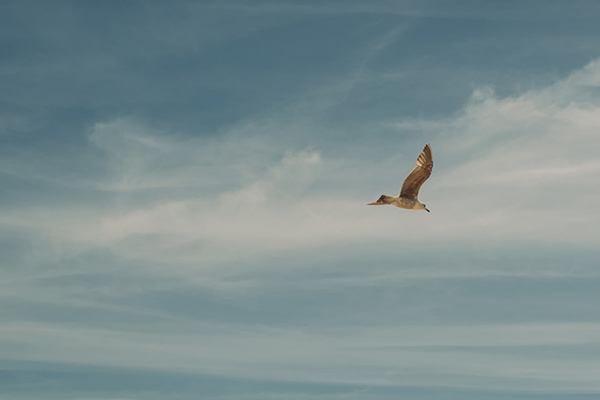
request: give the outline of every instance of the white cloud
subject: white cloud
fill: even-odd
[[[427,122],[413,121],[398,128],[420,128],[425,135],[435,135],[435,131],[441,131],[434,145],[437,163],[428,191],[434,202],[446,213],[452,208],[459,218],[453,218],[455,228],[472,227],[472,223],[483,218],[486,230],[497,240],[523,240],[584,243],[591,244],[599,238],[600,232],[592,221],[598,218],[598,212],[592,204],[599,194],[600,166],[594,149],[600,144],[600,96],[591,94],[588,89],[595,87],[600,76],[600,63],[594,62],[567,78],[546,89],[528,92],[520,96],[501,99],[495,97],[488,87],[475,92],[471,103],[457,117],[444,121]]]
[[[183,138],[148,128],[127,118],[97,125],[90,137],[91,144],[106,154],[108,176],[82,185],[114,195],[114,206],[96,206],[86,203],[16,207],[0,215],[0,222],[30,234],[32,248],[24,269],[2,273],[7,280],[4,295],[14,301],[167,321],[168,332],[140,333],[145,323],[120,324],[121,329],[96,329],[84,321],[71,327],[16,321],[3,325],[1,338],[25,345],[5,356],[10,359],[175,370],[244,378],[375,385],[427,385],[503,389],[508,384],[523,391],[599,391],[598,364],[588,359],[537,358],[513,349],[489,353],[486,347],[597,346],[598,328],[595,324],[509,325],[393,327],[384,328],[344,325],[343,333],[318,322],[310,329],[266,328],[256,324],[212,324],[145,305],[122,305],[117,300],[154,290],[176,292],[183,283],[196,289],[209,288],[226,296],[240,295],[249,301],[260,287],[247,272],[287,272],[307,266],[301,262],[279,262],[278,254],[319,256],[319,249],[360,249],[360,256],[375,263],[397,257],[415,261],[415,253],[451,247],[466,250],[532,242],[595,247],[600,237],[597,225],[600,167],[595,150],[599,144],[600,100],[593,91],[600,73],[600,64],[595,63],[550,87],[502,99],[486,88],[477,91],[461,113],[445,121],[401,121],[397,129],[421,130],[423,143],[399,146],[400,155],[386,150],[392,144],[372,141],[370,149],[380,146],[388,156],[377,159],[360,158],[362,149],[345,144],[352,157],[330,149],[286,140],[314,130],[317,121],[288,118],[243,123],[215,138]],[[538,262],[525,266],[455,265],[449,260],[428,265],[397,266],[319,281],[308,280],[311,289],[349,288],[415,279],[480,277],[492,275],[566,276],[594,275],[568,264],[550,267]],[[435,172],[422,189],[421,198],[433,212],[429,213],[365,206],[382,193],[395,194],[425,142],[433,143]],[[66,288],[44,282],[71,274],[110,275],[118,282],[88,290],[85,283]],[[105,249],[121,262],[100,261],[83,272],[65,262],[93,249]],[[412,307],[411,313],[426,312],[430,304]]]
[[[363,203],[381,194],[364,191],[358,198],[355,175],[365,177],[360,168],[370,168],[378,180],[387,179],[385,194],[396,194],[401,180],[412,167],[420,147],[415,147],[408,159],[362,161],[326,158],[312,151],[289,152],[278,162],[266,161],[263,175],[247,175],[241,187],[203,198],[179,200],[105,219],[103,224],[109,237],[120,238],[131,234],[160,233],[179,236],[185,241],[198,240],[259,251],[312,246],[335,242],[357,242],[366,240],[453,241],[460,238],[477,242],[502,241],[536,241],[596,243],[600,233],[589,221],[599,216],[592,202],[598,195],[600,166],[594,151],[600,139],[596,127],[600,125],[600,99],[584,96],[580,99],[577,94],[595,83],[600,71],[597,63],[593,63],[582,70],[546,89],[528,92],[520,96],[498,99],[488,87],[475,92],[471,103],[455,118],[432,125],[441,132],[432,132],[428,123],[421,124],[424,135],[432,139],[436,161],[434,176],[423,186],[421,198],[433,211],[431,215],[400,210],[367,208]],[[317,192],[310,185],[321,181],[340,182],[335,191],[323,187]],[[268,147],[266,136],[252,135],[245,142],[257,141]],[[178,145],[194,147],[192,142]]]
[[[149,88],[133,67],[121,79],[135,96],[115,105],[112,96],[89,99],[88,106],[102,112],[128,108],[145,93],[146,106],[154,90],[168,93],[161,99],[202,103],[192,89],[202,82],[242,94],[236,116],[259,109],[264,113],[215,132],[184,133],[158,129],[140,120],[122,118],[93,125],[87,144],[70,140],[81,121],[71,95],[52,101],[67,113],[47,117],[72,131],[56,132],[64,141],[38,143],[38,152],[5,154],[0,169],[12,181],[0,212],[1,295],[3,304],[0,339],[6,363],[25,369],[47,363],[127,368],[290,382],[362,385],[480,388],[488,390],[588,393],[600,391],[598,353],[600,326],[595,320],[593,280],[600,276],[594,263],[600,231],[597,225],[599,190],[600,61],[595,61],[552,85],[503,98],[490,87],[479,87],[458,114],[441,120],[340,121],[391,79],[410,77],[410,71],[368,72],[371,60],[384,70],[400,59],[383,54],[402,31],[397,28],[352,57],[338,71],[333,63],[283,96],[272,93],[283,104],[302,91],[295,105],[267,110],[267,104],[247,105],[258,82],[245,81],[249,75],[216,70],[214,74],[233,77],[219,81],[212,76],[177,77],[172,90]],[[61,58],[25,69],[58,73],[75,64],[79,74],[118,67],[114,60],[152,60],[161,55],[196,54],[219,42],[244,38],[211,54],[217,58],[234,53],[249,57],[245,34],[292,22],[291,39],[307,26],[306,13],[391,12],[395,7],[321,7],[269,4],[260,6],[222,5],[242,10],[233,20],[227,12],[194,30],[171,26],[151,47],[137,46],[135,55],[120,54],[128,45],[82,52],[70,63]],[[433,144],[436,169],[420,195],[433,213],[365,206],[383,193],[395,195],[424,144]],[[472,10],[420,10],[409,4],[397,13],[446,17],[472,15]],[[89,42],[85,36],[61,35],[48,42],[61,48]],[[0,131],[26,127],[19,118],[0,121]],[[386,29],[385,23],[363,25],[366,35]],[[212,6],[190,6],[191,20]],[[389,114],[367,107],[358,116]],[[491,9],[487,16],[513,18],[513,9],[502,15]],[[197,41],[198,34],[217,29],[217,34]],[[363,96],[343,100],[350,91],[362,91]],[[159,72],[175,66],[161,59]],[[288,18],[267,14],[291,11]],[[163,9],[153,8],[148,15],[159,15]]]
[[[599,217],[595,204],[599,194],[600,165],[595,150],[599,144],[600,98],[593,90],[600,78],[600,62],[594,62],[553,86],[502,99],[495,97],[490,87],[478,90],[462,112],[445,121],[402,121],[398,129],[420,129],[425,142],[432,142],[436,162],[432,178],[422,187],[421,198],[433,212],[429,214],[364,205],[380,195],[374,185],[384,188],[383,193],[395,195],[404,176],[411,170],[422,144],[401,149],[404,156],[370,160],[332,156],[328,148],[298,148],[298,142],[286,142],[286,138],[311,134],[317,122],[293,118],[293,112],[281,120],[247,121],[216,138],[183,138],[156,131],[128,119],[97,125],[90,138],[92,144],[106,152],[110,176],[94,184],[121,197],[116,208],[95,209],[80,203],[77,207],[29,208],[0,216],[1,221],[43,233],[65,248],[90,249],[101,245],[127,257],[201,264],[282,250],[376,241],[453,242],[460,240],[485,244],[526,241],[562,243],[595,244],[600,237],[599,228],[590,222]],[[152,189],[140,203],[125,196]],[[371,146],[391,146],[375,142]],[[361,151],[353,148],[354,158]],[[191,188],[187,193],[176,189]]]

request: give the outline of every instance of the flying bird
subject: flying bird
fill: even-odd
[[[390,204],[400,208],[418,210],[425,210],[429,212],[425,204],[419,201],[417,197],[420,188],[432,173],[433,163],[433,158],[431,146],[427,143],[416,161],[417,165],[406,178],[402,185],[399,197],[395,197],[383,195],[375,202],[367,205],[383,205]]]

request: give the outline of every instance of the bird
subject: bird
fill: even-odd
[[[398,197],[383,195],[375,202],[367,204],[370,205],[384,205],[389,204],[401,208],[415,210],[425,210],[431,212],[425,205],[417,199],[419,190],[423,184],[431,175],[433,167],[433,156],[430,144],[426,144],[423,150],[416,160],[417,165],[406,178],[403,183]]]

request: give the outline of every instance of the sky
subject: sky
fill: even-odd
[[[400,398],[423,400],[589,400],[600,396],[600,210],[600,3],[591,0],[549,1],[322,0],[122,1],[0,0],[0,398],[11,400],[388,400]],[[432,145],[435,169],[418,196],[432,212],[365,206],[383,194],[395,196],[426,142]]]

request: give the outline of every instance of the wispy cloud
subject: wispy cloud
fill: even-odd
[[[507,350],[507,346],[528,346],[551,345],[558,346],[581,345],[598,346],[599,327],[594,324],[560,325],[528,325],[517,326],[480,326],[438,328],[418,327],[395,329],[371,329],[351,330],[335,335],[315,335],[296,330],[262,328],[250,330],[238,329],[233,334],[221,329],[197,326],[205,332],[193,334],[168,334],[63,328],[40,325],[5,325],[2,329],[3,338],[28,345],[29,351],[9,354],[23,359],[70,363],[143,368],[224,375],[230,377],[304,382],[373,385],[460,386],[502,389],[508,381],[513,389],[555,392],[565,387],[580,392],[600,390],[596,377],[599,371],[594,360],[578,359],[565,360],[553,359],[550,349],[547,357],[540,359],[524,357],[517,352],[489,353],[489,346]],[[40,349],[34,346],[43,339],[48,345]]]
[[[395,194],[423,144],[402,148],[402,158],[354,159],[332,157],[325,141],[322,148],[304,149],[285,148],[277,138],[287,122],[245,123],[220,138],[176,139],[136,122],[122,119],[95,126],[89,142],[106,153],[106,177],[98,181],[88,181],[88,187],[116,193],[118,207],[97,209],[81,204],[52,207],[29,207],[1,215],[3,222],[48,235],[66,246],[77,242],[88,248],[105,245],[123,255],[155,259],[205,260],[213,246],[230,248],[227,257],[244,257],[247,253],[318,246],[324,243],[354,243],[367,240],[452,241],[459,237],[477,242],[486,241],[548,240],[559,243],[595,243],[600,233],[587,222],[597,214],[591,201],[597,196],[600,165],[595,159],[596,127],[600,120],[600,106],[589,90],[598,84],[598,61],[547,88],[500,100],[488,89],[475,91],[472,101],[455,117],[442,121],[400,122],[397,128],[419,130],[433,145],[436,162],[433,176],[423,187],[421,197],[434,212],[431,216],[388,209],[371,209],[363,205],[382,193]],[[149,250],[141,238],[147,236],[161,237]],[[390,215],[403,220],[403,225],[390,220]],[[370,147],[390,145],[375,141]],[[404,229],[404,223],[414,226],[409,230]],[[308,129],[300,126],[287,129]]]
[[[58,137],[25,154],[7,154],[0,163],[0,171],[14,182],[15,198],[0,209],[3,301],[11,306],[0,333],[8,361],[50,362],[217,375],[249,379],[355,385],[490,388],[499,391],[509,386],[524,391],[568,392],[600,391],[596,360],[564,356],[565,348],[596,354],[599,344],[594,310],[597,249],[600,232],[596,225],[600,170],[596,149],[600,146],[600,61],[595,61],[551,84],[507,96],[496,94],[491,86],[479,86],[458,112],[437,119],[426,113],[417,119],[381,118],[371,109],[370,119],[334,121],[333,115],[350,100],[357,100],[361,83],[394,81],[405,76],[399,67],[369,68],[379,56],[387,55],[404,32],[396,23],[382,26],[374,40],[365,40],[346,58],[351,64],[334,63],[319,79],[302,81],[294,95],[277,102],[281,87],[260,114],[239,110],[238,116],[215,129],[161,125],[130,110],[101,114],[86,129],[85,141],[63,145]],[[229,40],[243,60],[253,60],[243,36],[283,22],[262,17],[242,25],[221,27],[217,17],[207,29],[215,35],[196,42],[205,32],[202,27],[189,31],[169,22],[157,39],[159,50],[147,44],[131,57],[119,56],[127,47],[110,47],[108,54],[82,55],[81,63],[97,62],[86,72],[117,68],[119,62],[203,52]],[[419,195],[433,213],[366,207],[382,193],[395,195],[426,141],[434,147],[435,169]],[[312,5],[287,4],[188,6],[192,10],[241,8],[240,17],[292,11],[316,12]],[[197,87],[207,88],[211,79],[201,76],[191,90],[181,77],[163,99],[178,112]],[[243,75],[218,84],[238,94],[259,86]],[[120,77],[128,89],[147,87],[134,68]],[[0,121],[0,129],[12,134],[30,122],[14,117]],[[47,39],[50,46],[66,46],[86,40],[70,34]],[[433,17],[448,10],[422,12],[409,2],[407,12]],[[45,74],[72,65],[59,57]],[[93,103],[108,108],[112,96],[98,96]],[[255,64],[262,74],[286,68]],[[39,78],[44,71],[37,65],[23,68]],[[229,113],[234,96],[227,95],[221,110]],[[370,6],[354,4],[350,12],[374,11]],[[193,107],[212,106],[211,94]],[[338,6],[326,6],[318,12],[341,12]],[[148,11],[152,16],[165,10],[156,4]],[[74,21],[71,15],[61,15],[52,21]],[[542,345],[549,355],[531,356]],[[296,76],[290,73],[280,80],[287,85]],[[448,15],[471,15],[464,8]],[[346,113],[362,112],[362,107],[349,107]],[[290,47],[287,38],[280,43],[282,50]],[[59,100],[72,105],[74,96]],[[60,147],[54,154],[45,145]]]

